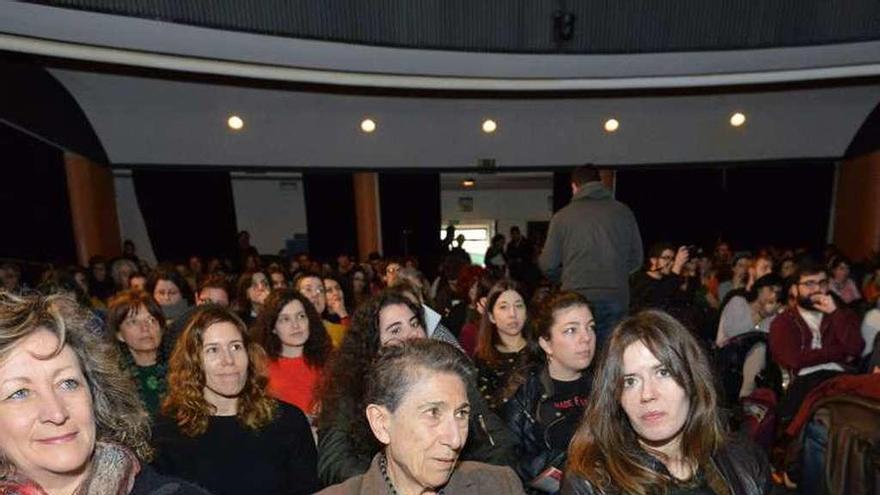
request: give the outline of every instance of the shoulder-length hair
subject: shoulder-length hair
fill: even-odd
[[[674,481],[670,476],[651,469],[645,462],[646,452],[640,446],[637,435],[631,426],[620,402],[624,375],[623,354],[630,344],[642,342],[670,372],[673,378],[684,390],[690,402],[689,414],[681,432],[681,451],[683,460],[704,467],[723,442],[723,430],[717,412],[718,401],[712,371],[707,358],[697,341],[683,325],[665,312],[648,309],[626,319],[615,328],[596,371],[590,402],[582,421],[569,446],[568,471],[585,479],[603,493],[614,487],[622,492],[643,495],[661,492]],[[663,456],[659,453],[652,452],[653,456]]]
[[[236,289],[235,300],[233,305],[235,310],[242,314],[249,315],[252,309],[252,304],[248,297],[248,290],[252,284],[253,276],[259,273],[264,275],[271,291],[271,279],[268,273],[261,270],[255,271],[248,271],[239,276],[236,285]]]
[[[162,406],[163,414],[176,420],[178,426],[185,435],[195,437],[204,433],[208,425],[209,419],[215,412],[215,407],[204,398],[205,377],[202,350],[204,335],[208,328],[217,323],[229,323],[234,325],[241,335],[248,357],[247,381],[238,398],[237,420],[244,426],[253,430],[258,430],[272,421],[276,414],[277,404],[266,392],[268,381],[265,365],[265,351],[250,338],[243,322],[229,309],[214,305],[204,305],[198,307],[191,315],[176,343],[169,362],[168,381],[168,391]]]
[[[370,430],[363,413],[366,376],[371,364],[378,354],[381,346],[380,341],[379,316],[382,309],[389,306],[398,304],[407,306],[419,320],[420,325],[424,328],[424,317],[422,308],[399,290],[386,289],[369,300],[355,312],[351,328],[347,332],[339,348],[330,359],[318,392],[318,396],[321,404],[321,412],[318,419],[319,428],[326,428],[334,425],[336,418],[340,415],[356,419],[350,426],[350,432],[355,439],[354,444],[365,453],[371,454],[377,452],[380,446]]]
[[[180,275],[174,268],[162,268],[155,270],[152,275],[148,278],[147,283],[145,288],[148,293],[153,294],[159,281],[165,281],[173,283],[179,290],[183,299],[187,301],[190,305],[194,303],[194,300],[192,288],[183,276]]]
[[[485,312],[482,316],[480,323],[476,349],[475,352],[475,357],[491,365],[496,364],[501,358],[501,354],[496,347],[500,342],[496,325],[490,321],[490,316],[500,296],[505,292],[509,290],[517,292],[523,299],[523,304],[526,304],[523,294],[518,284],[514,281],[510,279],[502,279],[495,284],[489,292],[486,305]],[[527,332],[529,323],[527,313],[526,320],[523,326],[523,337],[528,339]]]
[[[75,354],[89,388],[98,441],[119,443],[129,448],[141,459],[150,461],[154,452],[149,443],[150,432],[149,419],[128,373],[123,373],[120,367],[120,357],[118,347],[111,344],[103,337],[100,322],[97,318],[68,295],[15,295],[0,291],[0,360],[6,359],[14,347],[28,337],[41,330],[47,330],[58,338],[59,344],[50,358],[61,352],[65,346],[69,347]],[[0,465],[7,462],[0,457]]]
[[[281,356],[282,342],[274,331],[279,315],[288,304],[294,301],[300,301],[308,318],[309,336],[303,348],[303,356],[307,364],[312,367],[323,367],[332,350],[332,343],[327,333],[320,316],[310,301],[298,291],[291,289],[284,289],[279,291],[272,292],[267,298],[266,302],[251,330],[255,339],[264,349],[270,359],[276,360]]]
[[[166,319],[160,307],[150,293],[134,290],[125,290],[115,295],[109,302],[106,317],[106,323],[108,331],[108,338],[118,346],[123,354],[124,362],[133,365],[128,348],[126,343],[119,341],[116,337],[121,330],[122,323],[130,316],[136,316],[143,309],[158,322],[161,333],[161,341],[157,356],[157,362],[162,363],[166,362],[169,353],[168,338],[166,338]]]

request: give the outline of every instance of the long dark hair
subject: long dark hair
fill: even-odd
[[[320,368],[324,366],[332,350],[332,344],[320,316],[310,301],[298,291],[291,289],[284,289],[270,293],[251,330],[256,341],[262,345],[270,359],[276,360],[281,356],[282,344],[278,336],[273,332],[282,309],[292,302],[297,300],[301,303],[308,318],[309,336],[303,348],[303,356],[308,366]]]
[[[424,318],[421,307],[415,303],[398,290],[386,289],[368,301],[355,312],[352,326],[346,334],[338,350],[330,359],[317,394],[321,405],[321,410],[318,420],[319,429],[334,426],[338,415],[355,419],[350,424],[350,433],[354,439],[353,443],[363,454],[375,454],[381,447],[370,430],[363,412],[366,405],[364,401],[366,377],[371,364],[378,354],[381,346],[380,339],[379,318],[382,308],[394,305],[406,305],[419,320],[420,324],[424,327]]]
[[[698,466],[706,466],[710,458],[723,443],[723,430],[718,415],[718,399],[709,362],[698,342],[682,324],[666,313],[654,310],[647,310],[625,319],[615,329],[601,358],[595,375],[590,402],[581,423],[570,444],[568,456],[568,472],[586,479],[599,491],[604,493],[613,487],[621,492],[642,495],[661,493],[674,482],[670,475],[658,472],[645,465],[645,454],[620,402],[623,383],[623,354],[630,344],[642,342],[668,370],[690,400],[690,412],[681,432],[681,451],[683,460]]]
[[[522,298],[525,306],[525,299],[519,286],[515,281],[508,279],[502,279],[493,286],[488,295],[485,312],[481,319],[476,350],[475,357],[491,365],[496,364],[501,358],[501,353],[497,350],[496,346],[500,341],[496,325],[491,322],[490,316],[500,296],[505,292],[509,290],[517,292]],[[523,337],[528,340],[527,331],[529,323],[527,312],[525,321],[522,329]]]

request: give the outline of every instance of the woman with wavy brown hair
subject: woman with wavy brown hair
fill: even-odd
[[[307,419],[298,408],[274,400],[268,395],[264,350],[248,336],[243,322],[229,309],[205,304],[194,311],[177,341],[169,362],[168,389],[155,429],[154,442],[157,452],[155,466],[160,471],[194,481],[217,495],[247,493],[276,494],[305,494],[317,491],[316,450]]]
[[[311,418],[317,415],[317,403],[314,396],[315,389],[320,381],[325,364],[333,350],[332,343],[319,314],[307,297],[293,289],[282,289],[273,292],[266,300],[264,307],[252,329],[255,338],[265,350],[268,356],[268,385],[270,394],[278,399],[298,407]]]
[[[624,320],[615,328],[597,369],[591,399],[582,422],[569,447],[567,469],[561,493],[568,495],[615,494],[622,493],[644,495],[661,493],[753,495],[768,493],[770,488],[769,467],[764,453],[746,439],[736,439],[725,434],[718,416],[718,400],[708,359],[696,340],[682,324],[664,312],[651,310],[641,312]]]

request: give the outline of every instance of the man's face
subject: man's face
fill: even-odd
[[[670,273],[672,268],[673,262],[676,254],[670,249],[664,249],[659,257],[651,259],[653,268],[652,271],[656,271],[665,275]]]
[[[520,229],[511,229],[510,232],[510,236],[512,241],[517,241],[521,238],[521,234],[519,230]]]
[[[725,243],[722,243],[717,246],[716,251],[716,258],[723,262],[728,262],[730,259],[732,254],[729,245]]]
[[[824,273],[816,273],[818,274],[804,275],[800,277],[796,287],[797,293],[797,304],[802,308],[808,310],[815,310],[815,297],[827,294],[828,290],[828,276]]]

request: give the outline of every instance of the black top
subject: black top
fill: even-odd
[[[313,438],[306,416],[294,406],[279,402],[277,416],[273,422],[257,431],[244,427],[234,416],[212,416],[205,434],[192,438],[184,435],[173,420],[162,415],[157,418],[153,436],[157,454],[153,465],[160,473],[176,476],[204,487],[216,495],[249,493],[262,494],[310,494],[318,491],[317,468],[317,455]]]
[[[591,386],[592,375],[584,372],[579,379],[566,382],[553,379],[554,395],[548,399],[548,403],[552,409],[555,417],[559,418],[555,428],[548,429],[548,441],[552,448],[565,451],[579,424],[588,400]]]
[[[178,479],[158,474],[155,470],[148,465],[142,465],[141,469],[135,478],[134,484],[128,495],[211,495],[206,491],[196,486]]]

